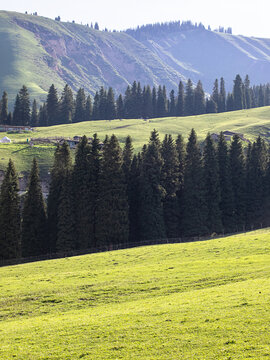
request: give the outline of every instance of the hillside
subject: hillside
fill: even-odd
[[[0,133],[1,137],[8,136],[14,143],[9,145],[0,144],[0,170],[4,170],[10,157],[15,161],[16,168],[20,171],[28,171],[31,165],[31,160],[33,156],[37,157],[40,163],[42,176],[47,174],[52,163],[55,146],[51,145],[36,145],[31,147],[26,143],[27,139],[34,138],[38,138],[69,137],[86,135],[90,137],[96,132],[102,141],[106,135],[116,134],[122,146],[124,144],[126,136],[130,135],[133,141],[133,145],[136,152],[140,151],[143,145],[148,142],[150,133],[154,128],[157,129],[162,140],[166,133],[171,133],[175,139],[178,134],[182,134],[186,140],[192,127],[196,130],[199,141],[203,141],[208,132],[217,134],[221,131],[230,131],[243,134],[248,139],[252,141],[260,134],[268,142],[270,134],[270,107],[263,107],[254,109],[237,111],[217,114],[209,114],[189,117],[163,118],[153,119],[146,121],[139,119],[118,120],[106,121],[94,121],[40,128],[36,128],[34,132],[25,134],[16,134]]]
[[[269,302],[270,290],[270,229],[196,243],[152,246],[34,263],[0,268],[1,287],[0,304],[0,355],[1,359],[90,359],[184,359],[266,359],[270,357],[270,306]]]
[[[214,79],[221,76],[225,78],[227,90],[231,89],[233,79],[238,72],[244,77],[248,73],[253,84],[265,83],[269,81],[270,65],[270,39],[251,38],[210,31],[200,27],[173,32],[168,31],[160,37],[155,36],[136,38],[132,31],[122,32],[108,32],[95,30],[89,27],[72,23],[65,23],[38,16],[28,15],[12,12],[0,11],[0,38],[1,54],[0,89],[8,91],[10,102],[13,102],[16,94],[23,83],[29,88],[32,96],[44,99],[44,94],[53,82],[61,91],[65,83],[69,83],[74,90],[83,87],[92,94],[103,85],[107,88],[111,85],[116,91],[124,92],[128,84],[135,80],[140,81],[142,85],[147,84],[153,85],[164,84],[169,89],[176,88],[180,79],[185,80],[190,77],[194,83],[201,79],[206,90],[211,93]]]

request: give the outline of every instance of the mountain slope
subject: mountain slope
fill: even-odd
[[[211,92],[214,80],[224,76],[227,90],[231,90],[232,84],[236,74],[240,73],[243,77],[248,73],[253,84],[265,83],[270,81],[270,39],[260,39],[215,32],[207,30],[202,27],[193,27],[177,31],[167,31],[157,36],[137,36],[136,31],[128,30],[124,32],[110,32],[94,30],[86,26],[73,23],[65,23],[38,16],[28,15],[12,12],[0,11],[0,43],[1,51],[0,90],[7,90],[12,102],[23,83],[29,88],[32,95],[44,99],[45,94],[52,82],[61,90],[65,83],[69,83],[75,90],[82,86],[92,94],[103,85],[107,88],[111,86],[118,92],[122,92],[135,80],[140,81],[142,85],[166,85],[167,89],[176,89],[180,79],[185,80],[190,77],[195,84],[201,78],[206,91]]]

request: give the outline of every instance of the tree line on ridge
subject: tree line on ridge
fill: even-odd
[[[96,92],[93,100],[90,95],[86,96],[84,89],[80,88],[77,92],[75,98],[71,88],[67,84],[64,88],[60,97],[53,83],[48,92],[46,102],[38,107],[35,98],[31,106],[29,93],[26,86],[22,87],[16,97],[13,113],[8,111],[8,95],[4,90],[0,103],[0,124],[22,126],[46,126],[95,120],[107,120],[127,118],[149,118],[199,115],[207,113],[213,113],[245,109],[270,105],[270,84],[255,86],[251,87],[248,74],[243,81],[238,74],[235,79],[232,93],[226,93],[224,79],[215,80],[211,97],[206,96],[200,80],[195,87],[190,79],[185,84],[180,80],[177,93],[172,89],[167,97],[166,86],[152,87],[148,85],[142,88],[140,82],[134,81],[132,85],[127,87],[124,95],[120,94],[115,100],[115,94],[111,86],[107,91],[103,86]]]

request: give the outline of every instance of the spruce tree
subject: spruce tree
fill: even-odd
[[[151,134],[148,146],[144,150],[142,157],[142,161],[140,179],[140,209],[139,213],[140,219],[140,229],[141,239],[144,240],[161,239],[166,237],[166,232],[163,214],[163,200],[165,193],[165,191],[161,185],[161,175],[163,164],[163,160],[161,154],[161,148],[158,133],[155,129]]]
[[[46,104],[44,104],[40,106],[39,115],[39,117],[38,122],[39,126],[48,126],[48,122],[47,109]]]
[[[39,173],[37,160],[34,157],[32,167],[30,174],[28,186],[26,195],[24,201],[22,216],[22,232],[21,236],[22,248],[22,257],[36,256],[48,253],[49,249],[49,240],[48,242],[49,235],[47,232],[47,223],[44,200],[40,183]]]
[[[218,155],[219,175],[220,197],[220,202],[221,218],[223,226],[223,231],[226,233],[233,232],[235,228],[234,209],[234,205],[232,188],[230,166],[230,162],[228,148],[225,138],[221,131],[219,138],[218,145]]]
[[[185,110],[184,103],[184,86],[181,80],[179,83],[178,90],[178,94],[176,108],[176,116],[183,116],[184,114],[184,108]]]
[[[161,86],[159,86],[157,96],[157,117],[162,117],[166,116],[166,99],[164,95],[164,91],[163,91]]]
[[[55,88],[54,84],[52,84],[49,90],[47,97],[46,104],[47,116],[48,120],[48,124],[49,126],[58,124],[59,122],[59,102],[56,88]]]
[[[184,178],[185,166],[186,150],[184,141],[182,135],[178,134],[176,141],[176,152],[177,150],[179,168],[178,173],[179,176],[178,181],[178,188],[177,193],[179,213],[179,233],[182,237],[183,231],[183,224],[184,202]]]
[[[10,158],[5,174],[4,179],[1,186],[0,201],[0,259],[11,259],[20,257],[20,203],[18,193],[19,189],[18,184],[18,179],[14,165]]]
[[[243,86],[242,80],[239,74],[235,77],[233,91],[234,106],[234,110],[240,110],[244,108],[244,101]]]
[[[51,173],[51,179],[49,192],[48,199],[48,227],[50,235],[50,252],[56,252],[56,244],[58,233],[58,218],[60,199],[61,192],[64,180],[69,175],[72,168],[72,163],[70,151],[68,144],[65,141],[62,145],[58,145],[54,155],[54,162],[53,167]]]
[[[185,92],[184,105],[185,103],[185,112],[184,112],[186,116],[189,116],[194,114],[194,93],[192,81],[189,78],[188,81],[186,85]]]
[[[219,88],[218,79],[216,79],[214,83],[213,91],[211,97],[214,102],[215,102],[217,110],[218,110],[219,98]]]
[[[32,107],[31,118],[30,123],[31,127],[37,127],[39,122],[39,117],[38,113],[36,100],[34,99]]]
[[[73,122],[76,122],[74,123],[85,121],[85,117],[86,101],[85,93],[83,88],[80,88],[78,91],[76,96],[75,107],[74,119]]]
[[[175,116],[176,114],[176,108],[175,99],[174,90],[171,90],[170,95],[170,100],[169,105],[170,103],[169,110],[169,116]]]
[[[134,155],[131,163],[129,175],[128,192],[129,214],[129,242],[131,243],[140,242],[140,227],[139,222],[140,200],[139,202],[140,196],[139,192],[140,188],[139,186],[140,172],[140,154]]]
[[[235,231],[241,231],[245,229],[245,224],[246,202],[246,193],[245,168],[244,157],[241,140],[238,135],[234,135],[233,138],[230,149],[230,164],[231,170],[232,188],[234,200],[234,217],[236,225]]]
[[[110,87],[108,91],[107,98],[106,116],[106,119],[111,120],[116,118],[116,109],[114,95],[113,89]]]
[[[93,110],[92,115],[92,119],[95,120],[99,120],[100,118],[100,97],[98,92],[97,91],[94,97]]]
[[[98,245],[110,245],[127,242],[129,233],[128,214],[128,201],[126,191],[125,175],[122,169],[122,152],[118,140],[115,135],[112,135],[110,139],[103,147],[103,155],[100,176],[99,187],[98,214],[96,232]]]
[[[30,100],[28,90],[26,86],[24,84],[20,91],[19,90],[20,106],[20,111],[19,109],[20,117],[20,124],[26,126],[30,124],[30,118],[31,114],[30,107]]]
[[[203,160],[204,171],[205,193],[205,198],[207,209],[206,225],[210,234],[215,233],[213,232],[219,233],[222,231],[222,227],[220,207],[220,187],[218,169],[218,161],[216,152],[213,141],[209,133],[205,141]]]
[[[223,77],[221,77],[220,82],[220,89],[219,96],[218,107],[218,111],[219,113],[227,111],[226,110],[226,95],[225,86],[225,82]]]
[[[244,87],[246,103],[246,107],[247,109],[251,108],[252,103],[251,99],[250,82],[249,77],[247,74],[244,81]]]
[[[151,89],[149,85],[148,86],[144,88],[143,95],[143,101],[142,112],[142,116],[147,119],[148,118],[152,118],[153,116],[153,111],[152,94]]]
[[[177,192],[179,188],[179,168],[178,155],[175,144],[171,136],[172,135],[166,135],[162,143],[161,151],[163,162],[161,177],[161,184],[165,191],[163,203],[164,218],[167,238],[174,238],[178,237],[179,233],[179,204],[177,196]]]
[[[76,246],[77,235],[74,211],[74,204],[72,182],[72,177],[71,172],[68,172],[65,177],[62,185],[59,198],[59,202],[57,222],[57,230],[56,251],[63,252],[68,252],[74,250]]]
[[[207,214],[207,208],[205,200],[205,187],[201,153],[197,141],[197,137],[193,128],[192,130],[187,143],[184,182],[184,206],[183,227],[185,236],[197,236],[206,234],[208,231],[206,224]]]
[[[84,119],[85,117],[85,121],[90,121],[92,118],[92,110],[93,112],[92,105],[92,101],[90,95],[89,95],[86,100],[85,112]]]
[[[6,92],[4,91],[2,96],[1,103],[0,121],[0,123],[5,125],[7,124],[8,116],[8,96]]]
[[[123,119],[125,115],[124,104],[123,99],[121,93],[117,99],[116,105],[116,109],[117,117],[119,119]]]
[[[204,114],[206,110],[205,98],[205,94],[203,89],[201,81],[198,81],[198,83],[194,91],[194,113],[195,115]]]
[[[20,98],[18,93],[16,96],[13,112],[13,124],[16,125],[22,125],[21,121],[20,108]]]
[[[73,93],[70,87],[66,84],[63,90],[59,107],[60,114],[59,115],[59,120],[64,124],[68,123],[72,123],[72,119],[74,110],[74,106]]]
[[[157,88],[153,87],[152,92],[152,106],[153,118],[157,117],[157,94],[156,89]]]

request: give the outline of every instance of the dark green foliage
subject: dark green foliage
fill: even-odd
[[[13,121],[14,125],[16,125],[25,126],[30,124],[30,102],[28,90],[26,86],[24,85],[20,90],[16,97],[16,98],[13,115]]]
[[[51,173],[51,180],[48,198],[48,227],[50,234],[50,251],[55,252],[56,248],[56,244],[58,233],[58,214],[60,201],[60,197],[64,180],[65,180],[65,177],[69,175],[72,168],[72,164],[69,146],[65,141],[62,145],[58,145],[55,152],[54,161],[53,167]]]
[[[129,231],[128,216],[128,201],[126,191],[125,175],[122,169],[122,152],[118,140],[113,134],[108,142],[106,142],[103,148],[103,155],[100,175],[99,188],[98,215],[96,233],[99,246],[100,245],[110,245],[120,243],[126,243],[128,240]]]
[[[219,98],[219,88],[218,79],[216,79],[214,83],[213,91],[211,97],[213,101],[214,101],[216,105],[216,109],[218,110]]]
[[[223,226],[223,231],[228,233],[229,232],[233,232],[235,227],[234,214],[234,206],[232,188],[231,179],[230,162],[227,144],[223,133],[220,133],[218,145],[218,161],[219,175],[220,197],[220,202],[221,218]]]
[[[93,110],[92,114],[92,118],[93,120],[97,120],[100,119],[100,115],[99,111],[100,107],[100,97],[98,92],[97,91],[94,97]]]
[[[194,91],[194,113],[195,115],[204,114],[206,110],[205,98],[205,94],[203,89],[201,81],[199,81]]]
[[[187,150],[185,166],[184,185],[184,203],[183,226],[184,235],[189,236],[205,235],[208,231],[206,224],[207,214],[207,207],[205,201],[205,188],[201,154],[197,141],[197,137],[193,128],[192,130],[187,145]]]
[[[86,100],[85,111],[85,121],[90,121],[92,118],[92,110],[93,112],[92,105],[92,101],[90,95],[89,95]]]
[[[189,116],[194,114],[194,93],[192,81],[189,78],[185,89],[185,99],[184,97],[185,110],[184,112],[186,116]]]
[[[145,118],[151,118],[153,115],[153,111],[152,94],[151,89],[149,85],[146,87],[144,87],[143,94],[143,99],[142,112],[142,116]]]
[[[157,96],[157,112],[156,116],[158,117],[162,117],[166,116],[167,111],[166,110],[167,105],[166,103],[167,101],[166,96],[166,92],[164,92],[164,88],[163,90],[161,86],[159,86]]]
[[[86,107],[86,100],[85,93],[83,88],[80,88],[77,93],[76,97],[75,106],[75,110],[73,122],[80,122],[85,121]]]
[[[229,93],[228,92],[226,104],[227,111],[233,111],[234,109],[234,101],[233,94]]]
[[[57,228],[57,232],[56,251],[63,252],[74,250],[76,246],[76,242],[77,236],[75,224],[74,205],[72,182],[72,178],[71,173],[67,173],[65,177],[62,185],[60,194],[59,198],[58,217]]]
[[[177,193],[179,213],[179,234],[182,235],[183,233],[183,228],[182,224],[184,208],[184,197],[183,199],[184,191],[184,178],[185,166],[186,150],[184,142],[182,135],[178,135],[176,141],[176,152],[177,150],[179,168],[178,173],[179,176],[178,181],[178,188]]]
[[[67,85],[65,85],[61,98],[60,107],[60,115],[61,123],[71,123],[72,121],[73,114],[74,108],[73,94],[71,88]]]
[[[153,117],[156,117],[157,115],[157,94],[156,89],[157,88],[153,87],[152,92],[152,105]]]
[[[160,239],[166,237],[166,233],[163,214],[163,200],[165,193],[165,191],[161,185],[161,175],[163,164],[160,148],[160,143],[157,131],[155,129],[151,134],[150,140],[142,155],[142,161],[140,179],[140,210],[139,214],[140,218],[140,231],[142,240]]]
[[[139,202],[140,196],[139,192],[140,188],[139,186],[140,174],[140,165],[141,161],[139,156],[134,155],[131,163],[129,175],[129,179],[127,191],[128,195],[129,211],[129,242],[132,243],[140,241],[140,227],[139,220],[140,200]]]
[[[176,108],[176,116],[183,116],[184,114],[184,86],[181,80],[179,83],[178,90],[178,94]]]
[[[108,91],[107,98],[106,110],[106,114],[105,119],[107,120],[111,120],[116,118],[116,109],[114,95],[113,89],[110,87]]]
[[[169,116],[175,116],[176,114],[176,109],[175,98],[174,91],[173,89],[170,93],[169,109]]]
[[[249,149],[249,152],[247,157],[246,166],[247,175],[246,176],[247,182],[246,186],[247,200],[246,211],[247,209],[247,223],[252,229],[255,227],[262,227],[267,221],[264,215],[265,193],[265,188],[264,180],[267,168],[268,156],[267,149],[265,143],[259,136],[258,138]]]
[[[238,135],[234,135],[233,138],[230,149],[230,162],[231,170],[232,188],[234,200],[234,217],[236,226],[234,231],[241,231],[245,229],[246,194],[245,179],[245,168],[244,157],[241,140]]]
[[[39,126],[48,126],[48,122],[47,109],[46,104],[44,104],[40,106],[39,115],[39,122],[38,120]]]
[[[125,113],[124,106],[123,98],[121,94],[120,94],[118,98],[117,97],[116,108],[116,113],[117,113],[116,117],[120,119],[124,118]]]
[[[9,259],[16,258],[20,257],[20,205],[18,193],[19,189],[18,184],[18,180],[15,168],[13,163],[11,159],[10,159],[6,170],[4,179],[1,186],[0,201],[0,259]]]
[[[233,94],[234,106],[234,110],[240,110],[244,108],[244,102],[243,85],[242,80],[239,74],[238,74],[235,79],[234,81]]]
[[[244,94],[246,102],[246,107],[247,109],[251,108],[252,102],[251,95],[250,82],[249,77],[247,74],[244,81],[244,90],[245,94]]]
[[[219,234],[222,230],[220,206],[220,188],[218,168],[218,161],[216,152],[213,141],[209,133],[205,141],[203,160],[204,171],[205,193],[205,198],[207,209],[206,226],[207,224],[208,232],[211,234],[215,232]]]
[[[207,99],[206,102],[206,113],[216,113],[217,111],[217,105],[215,101],[211,98],[209,99]]]
[[[34,159],[32,167],[29,178],[28,189],[24,201],[22,216],[22,232],[21,236],[22,248],[22,257],[36,256],[48,253],[49,249],[49,235],[47,231],[47,223],[44,200],[40,183],[39,173],[38,166],[36,159]]]
[[[179,204],[177,196],[177,193],[179,189],[179,160],[178,155],[175,144],[171,136],[172,135],[166,135],[162,143],[161,151],[163,162],[161,177],[161,184],[165,191],[165,194],[163,202],[164,219],[166,231],[167,238],[175,238],[179,236],[179,212],[180,214]]]
[[[218,112],[225,112],[226,110],[226,99],[225,82],[223,76],[220,80],[220,90],[219,95],[218,108]]]
[[[8,97],[6,92],[4,91],[2,96],[1,103],[0,119],[0,123],[3,124],[8,124]]]
[[[31,117],[30,124],[33,127],[37,127],[39,123],[39,118],[38,113],[36,100],[34,99],[32,107]]]
[[[47,96],[46,107],[47,112],[48,124],[49,126],[54,125],[59,123],[59,103],[58,98],[57,91],[53,83],[50,88]]]

